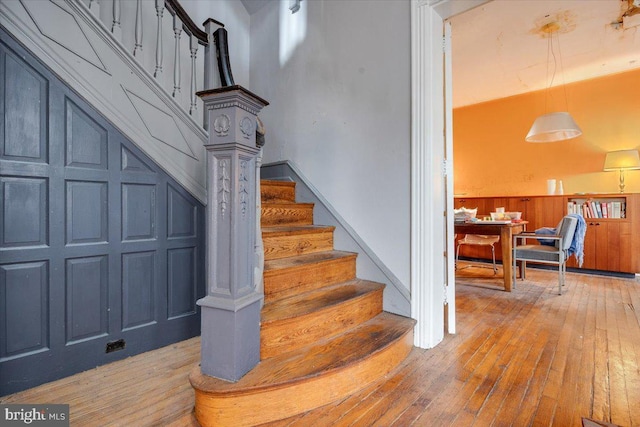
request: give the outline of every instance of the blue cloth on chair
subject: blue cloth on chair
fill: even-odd
[[[556,228],[548,227],[543,227],[535,230],[535,234],[544,235],[555,235],[556,233]],[[554,246],[556,242],[555,240],[541,238],[537,238],[538,241],[541,245]]]
[[[573,238],[572,243],[569,249],[569,256],[574,254],[578,262],[579,267],[581,267],[583,263],[584,253],[584,240],[586,233],[586,223],[582,215],[578,214],[569,214],[569,216],[577,219],[577,223]]]

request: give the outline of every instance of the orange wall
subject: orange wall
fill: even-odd
[[[565,194],[577,193],[618,192],[618,172],[602,172],[606,151],[640,148],[640,69],[633,71],[566,85],[569,111],[583,131],[583,135],[575,139],[550,143],[527,143],[524,139],[535,118],[544,112],[544,90],[455,109],[453,114],[454,152],[454,191],[455,195],[482,196],[536,195],[546,194],[546,179],[562,180]],[[550,89],[548,112],[566,110],[563,88]],[[626,172],[626,192],[640,192],[640,170]]]

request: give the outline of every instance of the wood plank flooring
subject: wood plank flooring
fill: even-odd
[[[286,420],[270,423],[268,427],[349,426],[580,426],[582,417],[628,426],[640,426],[640,280],[593,276],[569,273],[563,296],[557,296],[557,274],[528,268],[526,281],[518,281],[513,293],[500,292],[501,277],[494,277],[491,268],[469,268],[457,272],[457,335],[448,335],[437,348],[426,350],[414,348],[405,362],[385,380],[343,400]],[[69,403],[71,407],[71,425],[79,426],[197,426],[192,414],[193,394],[187,375],[199,359],[199,340],[195,338],[0,399],[0,403]]]

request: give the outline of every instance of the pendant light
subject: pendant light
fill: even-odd
[[[547,113],[547,104],[549,95],[549,91],[555,78],[557,66],[557,61],[553,46],[553,37],[555,33],[558,49],[558,54],[560,58],[561,69],[562,67],[562,61],[560,49],[558,32],[561,25],[557,22],[549,22],[541,27],[541,31],[545,34],[548,41],[547,58],[547,79],[550,82],[545,90],[545,113],[537,118],[534,122],[525,139],[527,142],[542,143],[558,141],[570,139],[580,136],[582,131],[568,112],[555,112]],[[550,81],[549,79],[550,57],[553,57],[553,71]],[[563,77],[563,83],[565,102],[565,106],[568,106],[566,88]]]

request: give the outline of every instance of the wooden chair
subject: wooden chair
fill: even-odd
[[[522,233],[514,236],[512,261],[513,281],[515,288],[516,278],[516,262],[520,260],[520,271],[521,279],[524,280],[526,273],[526,262],[528,261],[545,264],[558,265],[558,276],[559,295],[562,295],[562,286],[564,286],[566,270],[566,263],[569,257],[568,251],[571,246],[578,222],[577,218],[569,216],[564,216],[556,231],[557,234],[551,235],[541,235],[533,233]],[[553,246],[534,244],[523,244],[529,239],[542,239],[556,241]],[[518,246],[518,242],[523,243]]]
[[[460,246],[465,245],[491,246],[494,275],[497,274],[497,270],[495,256],[495,245],[499,240],[499,236],[489,235],[480,235],[466,234],[462,239],[458,240],[456,250],[456,260],[455,265],[457,270]]]

